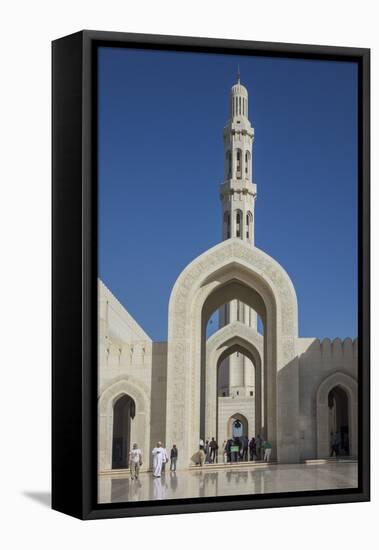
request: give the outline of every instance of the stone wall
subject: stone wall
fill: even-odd
[[[299,356],[299,390],[300,394],[299,407],[299,418],[300,460],[318,457],[317,442],[317,393],[322,383],[336,373],[341,373],[341,380],[344,374],[357,382],[358,348],[358,339],[347,338],[343,340],[337,338],[331,341],[327,338],[321,341],[313,338],[299,338],[297,342],[297,348]],[[358,403],[352,403],[354,412]],[[353,414],[352,422],[356,421]]]

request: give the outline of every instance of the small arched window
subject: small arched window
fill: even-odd
[[[242,175],[242,151],[239,149],[237,149],[236,156],[236,177],[237,179],[241,179]]]
[[[249,151],[246,151],[245,154],[245,174],[248,178],[250,174],[250,160],[251,156]]]
[[[252,213],[249,211],[246,215],[246,238],[249,239],[251,238],[252,232]]]
[[[238,238],[242,238],[242,214],[240,210],[237,210],[236,215],[236,237]]]

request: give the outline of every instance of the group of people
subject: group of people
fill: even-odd
[[[205,463],[212,463],[217,462],[217,457],[218,445],[214,437],[212,437],[211,440],[207,439],[204,444],[204,439],[200,439],[199,446],[199,451],[194,455],[193,460],[195,463],[201,466]]]
[[[162,446],[162,442],[159,441],[152,452],[153,458],[153,478],[160,478],[163,471],[164,472],[166,463],[170,462],[170,471],[175,472],[178,455],[178,450],[175,444],[172,446],[169,458],[166,448]],[[142,451],[135,442],[129,454],[129,461],[130,475],[132,480],[136,479],[137,480],[139,476],[140,468],[143,464],[142,459]]]
[[[169,457],[166,449],[160,441],[159,441],[152,451],[153,459],[153,477],[158,478],[165,470],[166,463],[170,462],[170,471],[176,472],[176,466],[178,455],[178,450],[176,445],[174,443],[170,452],[170,457]]]
[[[243,461],[247,461],[249,456],[250,461],[261,460],[268,462],[270,461],[272,446],[270,442],[261,438],[259,434],[249,440],[247,436],[235,437],[224,441],[223,448],[224,463]],[[170,456],[160,440],[152,451],[153,459],[153,478],[159,478],[164,471],[167,463],[170,462],[170,471],[176,472],[176,468],[178,456],[178,450],[176,444],[172,445]],[[205,441],[200,439],[199,446],[199,450],[194,456],[193,461],[200,466],[217,462],[219,445],[213,436],[210,440]],[[129,454],[129,463],[131,479],[138,479],[140,470],[143,463],[142,458],[142,451],[135,442]],[[334,437],[337,434],[331,434],[331,439],[332,451],[338,455],[338,439]]]
[[[224,462],[253,461],[257,460],[269,462],[271,457],[272,445],[268,440],[265,440],[258,435],[250,439],[246,436],[235,437],[225,441],[223,446],[224,450]]]
[[[223,455],[224,463],[233,462],[262,460],[268,462],[270,461],[272,450],[272,445],[269,441],[265,440],[258,435],[249,439],[247,436],[233,437],[223,442]],[[218,451],[219,447],[214,437],[207,440],[200,439],[199,447],[199,451],[194,455],[193,460],[197,465],[210,464],[218,461]]]

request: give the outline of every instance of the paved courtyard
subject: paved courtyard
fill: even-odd
[[[140,479],[132,481],[128,474],[118,475],[99,475],[99,502],[103,503],[168,499],[270,493],[312,490],[340,489],[357,487],[358,479],[358,470],[356,462],[336,462],[338,463],[315,464],[266,465],[254,468],[243,466],[237,468],[209,469],[196,469],[181,471],[174,473],[168,471],[159,478],[154,479],[151,473],[144,473],[140,475]]]

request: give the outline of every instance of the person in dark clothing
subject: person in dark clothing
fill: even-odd
[[[210,449],[210,459],[212,463],[217,462],[217,454],[218,446],[216,441],[214,437],[213,436],[209,445]]]
[[[243,461],[247,461],[248,459],[248,437],[246,436],[242,436],[241,441],[241,460]]]
[[[254,459],[255,456],[256,458],[256,447],[255,438],[253,437],[250,441],[249,443],[250,459],[252,462]]]
[[[176,471],[176,464],[178,456],[178,450],[175,444],[174,443],[170,453],[170,462],[171,460],[170,467],[170,471]]]
[[[234,440],[228,439],[226,444],[225,449],[227,456],[227,462],[231,462],[232,460],[231,446],[233,441]]]

